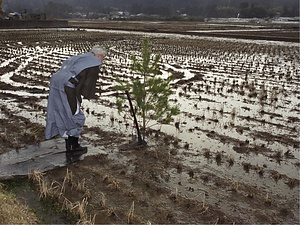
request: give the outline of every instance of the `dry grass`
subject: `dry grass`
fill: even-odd
[[[37,224],[38,220],[35,214],[31,212],[30,212],[29,208],[18,201],[15,197],[8,193],[4,190],[3,189],[0,183],[0,224]]]
[[[45,178],[43,173],[37,172],[33,172],[29,175],[29,179],[33,181],[37,186],[39,191],[39,195],[41,199],[45,199],[49,198],[54,200],[61,205],[62,210],[65,210],[70,213],[79,218],[77,222],[79,224],[95,224],[95,216],[89,215],[85,212],[89,203],[88,200],[91,197],[89,191],[85,187],[85,179],[76,183],[73,178],[73,173],[67,169],[66,175],[61,183],[54,181],[50,184]],[[70,200],[65,196],[66,188],[67,184],[73,188],[78,192],[83,192],[84,194],[82,199],[78,201],[74,202]]]
[[[134,215],[134,201],[133,201],[129,211],[128,213],[127,220],[128,224],[129,224],[133,221]]]

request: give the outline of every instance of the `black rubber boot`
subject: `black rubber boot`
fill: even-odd
[[[69,136],[68,141],[68,145],[65,146],[68,146],[70,150],[68,152],[68,147],[67,149],[67,153],[69,152],[73,155],[81,155],[87,153],[87,147],[82,147],[78,142],[79,138],[77,137]]]
[[[69,138],[67,139],[65,139],[66,152],[69,153],[70,153],[71,149],[71,144]]]
[[[75,161],[77,161],[73,159],[73,156],[71,152],[71,145],[70,140],[68,137],[66,140],[65,138],[66,152],[66,156],[67,164],[71,164]]]

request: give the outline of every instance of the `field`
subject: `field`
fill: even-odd
[[[256,25],[252,27],[214,24],[209,26],[202,24],[186,25],[172,24],[173,29],[165,25],[117,22],[103,24],[79,23],[74,21],[70,24],[81,29],[2,30],[0,40],[1,55],[0,60],[0,138],[1,142],[0,153],[43,141],[49,80],[52,74],[59,69],[62,61],[72,55],[87,52],[95,44],[102,44],[110,50],[102,69],[98,84],[98,99],[91,101],[84,100],[83,106],[86,116],[86,125],[82,138],[83,143],[105,151],[107,155],[92,153],[80,162],[42,174],[37,173],[28,177],[36,186],[36,192],[43,199],[50,199],[75,215],[80,223],[199,223],[203,224],[236,223],[269,223],[294,224],[299,223],[299,152],[300,60],[299,43],[292,41],[300,37],[298,32],[267,28]],[[160,68],[162,78],[172,73],[175,78],[172,84],[174,93],[170,99],[170,103],[179,105],[181,112],[169,125],[157,125],[155,120],[147,137],[148,147],[143,149],[130,149],[121,152],[118,148],[132,137],[132,121],[129,114],[119,115],[115,106],[115,80],[117,76],[127,79],[137,77],[130,69],[130,54],[140,55],[140,40],[145,37],[149,38],[153,53],[161,54]],[[213,28],[210,34],[207,27]],[[196,28],[202,32],[194,32]]]

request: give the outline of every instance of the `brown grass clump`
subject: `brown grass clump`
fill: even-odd
[[[0,184],[0,224],[37,224],[38,220],[34,213],[30,212],[27,206],[20,203],[16,198],[5,191],[3,189]]]
[[[62,208],[62,210],[65,210],[70,213],[74,216],[78,218],[77,224],[94,224],[96,215],[91,215],[87,214],[87,209],[89,202],[88,202],[91,197],[91,193],[85,186],[85,179],[77,182],[74,181],[73,173],[67,169],[66,174],[64,178],[62,184],[57,181],[53,181],[50,185],[50,183],[45,177],[45,173],[37,172],[33,172],[29,175],[29,179],[35,184],[36,184],[39,191],[39,195],[41,199],[50,199],[56,201]],[[66,192],[66,185],[73,188],[78,193],[83,193],[83,196],[77,201],[73,202],[65,196]]]

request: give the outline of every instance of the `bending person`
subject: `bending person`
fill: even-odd
[[[56,73],[52,75],[50,82],[50,87],[47,108],[46,130],[45,133],[46,139],[50,139],[55,136],[58,135],[65,139],[66,145],[66,153],[74,153],[83,154],[87,152],[87,147],[83,147],[78,143],[79,137],[82,132],[83,127],[85,123],[85,116],[80,107],[82,100],[82,96],[87,99],[91,99],[95,97],[96,87],[96,83],[99,76],[100,68],[107,53],[106,49],[97,45],[92,48],[91,52],[74,56],[71,57],[63,62],[61,68]]]

